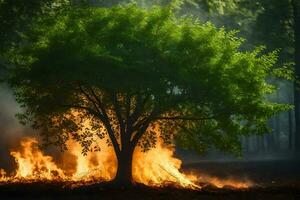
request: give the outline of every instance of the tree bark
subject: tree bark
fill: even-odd
[[[295,116],[295,124],[296,128],[295,139],[295,149],[298,156],[299,158],[300,152],[300,92],[299,87],[300,69],[300,12],[300,4],[299,0],[292,0],[293,15],[294,21],[294,32],[295,40],[294,45],[295,51],[294,55],[295,63],[295,70],[297,78],[296,79],[294,86],[294,96]]]
[[[132,162],[134,147],[128,146],[124,146],[124,147],[118,156],[117,155],[118,165],[116,175],[113,181],[117,186],[124,187],[129,187],[133,184],[132,173]]]

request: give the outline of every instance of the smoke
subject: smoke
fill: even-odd
[[[35,131],[28,127],[24,126],[20,124],[14,115],[21,111],[10,88],[6,85],[1,85],[0,88],[0,168],[11,169],[13,163],[11,160],[7,160],[10,158],[9,153],[10,149],[14,148],[18,145],[19,139],[25,136],[29,136],[35,134]]]

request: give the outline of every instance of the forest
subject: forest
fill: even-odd
[[[300,197],[300,81],[300,0],[91,0],[0,0],[0,195],[11,198],[17,198],[26,195],[30,198],[43,198],[60,195],[62,199],[75,198],[96,198],[100,194],[106,198],[121,199],[123,193],[129,199],[141,198],[158,199],[180,198],[197,199],[296,199]]]

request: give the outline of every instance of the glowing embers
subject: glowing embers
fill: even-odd
[[[243,177],[242,177],[238,179],[233,177],[231,178],[220,178],[207,175],[203,173],[200,173],[199,172],[195,174],[187,175],[190,179],[192,177],[194,181],[198,185],[202,187],[211,186],[218,188],[228,188],[241,189],[245,189],[254,186],[253,182],[248,179],[249,178]],[[199,173],[200,174],[202,175],[195,175]]]

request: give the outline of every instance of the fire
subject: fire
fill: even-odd
[[[243,181],[243,182],[233,179],[223,179],[223,180],[213,177],[204,176],[200,178],[199,181],[209,183],[213,185],[218,188],[231,187],[239,189],[247,188],[254,184],[251,181],[247,180]]]
[[[76,162],[76,166],[75,171],[72,175],[71,179],[74,181],[100,181],[98,180],[108,181],[114,178],[114,174],[116,173],[117,159],[116,161],[115,155],[112,148],[107,147],[106,144],[102,144],[103,148],[98,152],[93,152],[86,155],[82,155],[82,150],[81,145],[73,141],[69,141],[67,144],[68,148],[69,149],[67,153],[69,153],[75,157]]]
[[[30,181],[39,181],[43,180],[69,182],[82,184],[99,181],[108,181],[113,179],[116,172],[117,162],[113,149],[105,144],[102,145],[101,151],[93,152],[89,152],[86,156],[82,154],[82,149],[79,143],[70,140],[67,144],[68,150],[64,153],[60,163],[55,162],[53,157],[46,155],[38,148],[38,141],[33,138],[25,138],[21,140],[20,147],[16,150],[10,152],[16,163],[16,168],[15,173],[11,175],[7,175],[3,169],[0,169],[0,181],[4,183],[7,182]],[[161,187],[170,184],[180,187],[195,189],[201,189],[200,183],[207,183],[219,188],[228,186],[240,189],[249,187],[253,184],[249,181],[236,181],[232,179],[225,180],[221,180],[217,178],[204,175],[189,175],[181,172],[180,169],[182,163],[180,159],[174,157],[174,147],[165,147],[159,139],[156,147],[146,152],[142,152],[138,147],[134,150],[132,171],[134,181],[151,186]]]
[[[60,169],[57,166],[54,162],[52,157],[44,155],[43,152],[38,149],[38,143],[36,139],[30,138],[24,138],[21,142],[21,146],[19,150],[10,152],[14,158],[16,162],[17,166],[15,177],[16,179],[37,180],[54,180],[60,178],[64,178],[64,172]]]
[[[224,188],[226,187],[238,189],[245,189],[250,187],[254,185],[252,181],[251,181],[247,178],[239,178],[239,180],[238,180],[235,178],[223,178],[223,179],[215,177],[210,176],[203,173],[200,174],[202,175],[197,175],[197,174],[193,173],[189,175],[186,176],[195,181],[196,182],[203,187],[204,186],[211,185],[217,188]]]
[[[157,186],[161,186],[168,183],[176,183],[183,187],[199,188],[192,180],[193,177],[188,177],[184,174],[179,171],[182,161],[174,157],[174,147],[163,147],[162,141],[158,140],[156,147],[152,149],[145,153],[138,148],[135,150],[133,158],[133,176],[135,181],[142,183],[146,185]]]
[[[5,171],[6,170],[0,169],[0,180],[1,182],[5,182],[8,181],[7,175]]]

